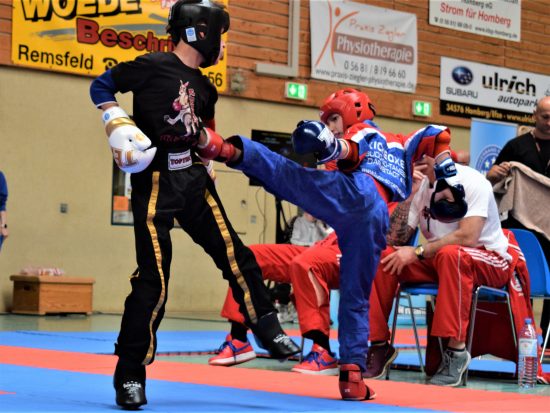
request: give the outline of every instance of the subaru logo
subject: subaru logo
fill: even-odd
[[[454,68],[452,72],[452,77],[454,81],[461,85],[467,85],[471,83],[473,79],[473,74],[471,70],[466,67],[462,66],[457,66],[459,67]]]

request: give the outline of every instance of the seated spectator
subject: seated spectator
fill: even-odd
[[[436,373],[430,380],[431,385],[458,386],[471,358],[465,347],[468,327],[473,287],[480,284],[502,288],[510,278],[510,256],[507,251],[509,242],[501,230],[497,207],[490,183],[478,172],[471,168],[457,164],[457,177],[464,190],[468,209],[466,215],[458,220],[452,218],[458,214],[451,208],[447,208],[447,201],[453,199],[452,190],[442,188],[439,182],[434,188],[433,159],[425,156],[417,165],[427,176],[410,205],[407,230],[401,232],[405,236],[410,236],[418,225],[427,241],[426,245],[394,247],[388,247],[382,254],[371,295],[370,321],[371,329],[371,345],[368,352],[366,378],[382,377],[397,353],[389,343],[388,320],[398,283],[407,282],[438,282],[439,290],[431,333],[435,336],[449,339],[443,359]],[[448,219],[433,220],[433,211],[447,209]],[[407,204],[403,203],[396,208],[407,208]]]
[[[336,234],[332,231],[326,238],[308,247],[286,244],[259,244],[250,246],[262,271],[265,279],[281,282],[290,282],[293,286],[300,329],[303,337],[313,340],[312,351],[305,356],[303,361],[292,368],[292,371],[308,374],[329,375],[338,373],[337,360],[331,351],[329,339],[330,327],[330,290],[339,288],[339,258],[341,254],[338,245]],[[254,359],[256,355],[247,339],[247,329],[243,323],[243,319],[229,289],[221,315],[231,321],[231,332],[222,345],[218,354],[209,360],[209,364],[216,365],[230,366]],[[391,227],[396,234],[400,231],[394,224],[399,225],[404,221],[393,212],[390,218]],[[414,171],[412,191],[416,192],[423,178],[423,174]],[[387,239],[388,243],[398,242],[398,237],[393,234],[388,234]],[[389,206],[389,211],[394,211],[396,203]]]
[[[308,247],[325,238],[332,230],[325,224],[310,214],[304,211],[302,214],[297,216],[293,223],[292,234],[289,242],[294,245],[304,246]]]
[[[310,353],[291,370],[308,374],[338,374],[337,361],[330,349],[329,338],[330,327],[329,298],[329,289],[338,288],[339,270],[338,257],[340,255],[336,235],[333,231],[329,236],[310,247],[288,244],[258,244],[250,246],[261,269],[265,279],[281,283],[291,283],[293,287],[300,329],[303,336],[312,340],[314,344]],[[231,321],[231,331],[220,348],[219,353],[208,361],[210,365],[230,366],[254,359],[256,355],[247,338],[247,327],[243,324],[244,319],[229,289],[221,315]]]
[[[325,238],[333,230],[324,223],[305,211],[303,211],[291,219],[291,229],[288,242],[294,245],[308,247]],[[291,284],[287,283],[278,283],[270,290],[272,293],[272,298],[275,302],[275,307],[278,311],[278,318],[281,323],[290,322],[297,322],[297,315],[295,307],[291,298]]]

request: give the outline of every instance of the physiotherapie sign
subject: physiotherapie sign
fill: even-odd
[[[359,85],[368,87],[388,89],[411,93],[415,91],[417,78],[417,26],[416,15],[352,2],[333,0],[310,1],[311,52],[311,77],[326,80]]]
[[[176,0],[13,0],[12,60],[14,64],[34,68],[83,75],[98,75],[120,62],[131,60],[143,53],[174,50],[170,38],[166,33],[166,27],[169,9]],[[203,70],[220,92],[226,89],[226,58],[216,65]]]

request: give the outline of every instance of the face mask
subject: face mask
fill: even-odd
[[[464,217],[467,212],[468,208],[467,202],[465,200],[465,194],[463,186],[459,184],[455,186],[450,186],[445,179],[437,180],[436,188],[431,197],[430,204],[430,217],[441,222],[450,223],[458,221]],[[451,202],[446,199],[435,201],[436,194],[448,188],[450,190],[455,200]]]

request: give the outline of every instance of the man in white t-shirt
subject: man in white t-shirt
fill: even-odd
[[[390,335],[387,324],[398,282],[437,282],[440,287],[431,331],[431,335],[449,339],[443,359],[436,373],[430,380],[430,384],[449,386],[459,386],[471,358],[465,347],[474,286],[481,284],[497,288],[503,287],[509,279],[509,265],[512,257],[507,253],[508,241],[501,229],[498,212],[491,185],[482,174],[472,168],[456,164],[458,182],[463,185],[468,209],[465,216],[455,222],[443,222],[433,219],[430,209],[434,208],[435,177],[433,173],[433,159],[426,157],[417,165],[427,176],[410,204],[402,203],[397,208],[409,208],[408,221],[402,232],[404,237],[409,237],[418,225],[427,242],[418,246],[388,247],[382,254],[370,298],[371,346],[368,353],[367,368],[364,378],[381,378],[398,353],[388,342]]]
[[[292,227],[292,232],[290,240],[290,243],[294,245],[304,246],[308,247],[325,238],[330,233],[333,231],[332,229],[309,213],[303,211],[303,213],[295,218]]]

